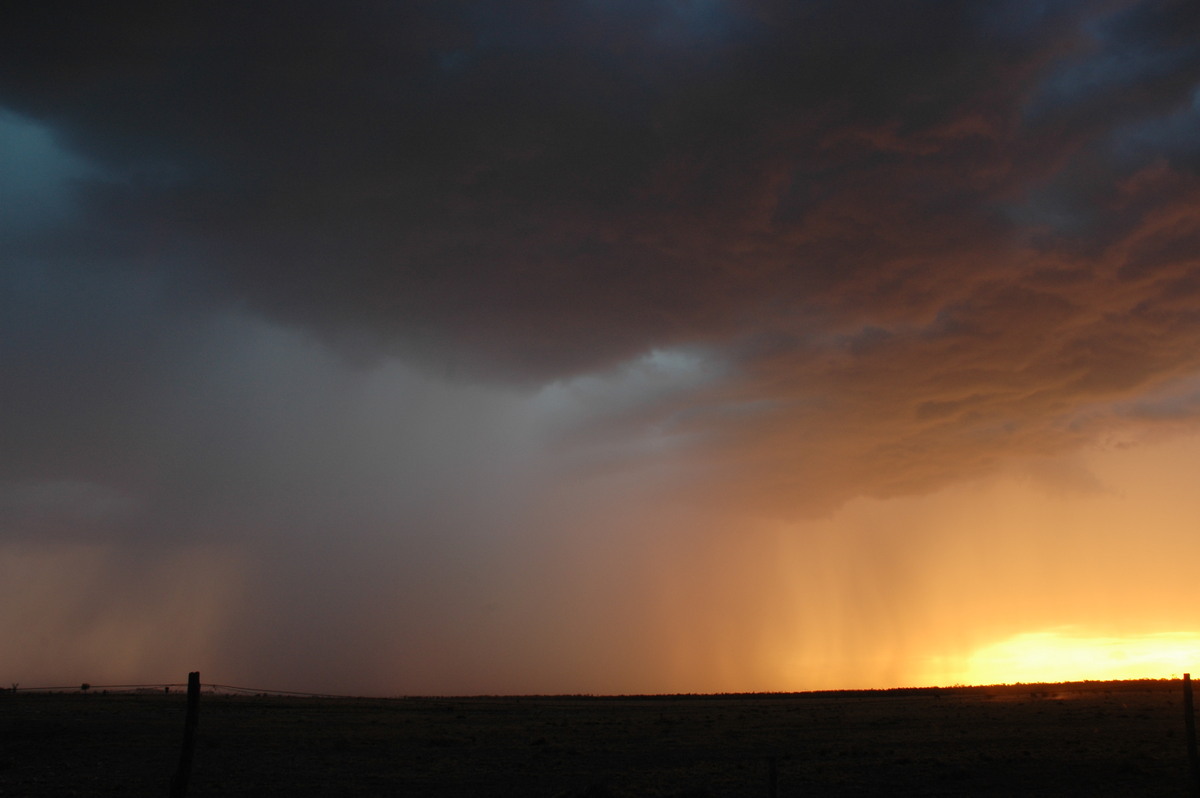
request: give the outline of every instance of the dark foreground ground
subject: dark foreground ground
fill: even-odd
[[[831,694],[618,698],[335,699],[202,695],[190,796],[528,796],[537,797],[732,796],[1182,796],[1191,794],[1180,681],[1151,681]],[[180,755],[185,709],[184,694],[103,694],[0,693],[0,796],[164,796]]]

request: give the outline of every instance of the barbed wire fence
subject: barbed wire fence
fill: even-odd
[[[26,686],[14,683],[2,692],[21,693],[88,692],[99,691],[124,692],[169,692],[173,689],[187,690],[188,686],[187,682],[127,684],[93,684],[85,682],[77,685]],[[367,696],[239,686],[214,683],[202,683],[201,688],[210,693],[236,695],[259,695],[322,698],[351,699],[365,698]]]

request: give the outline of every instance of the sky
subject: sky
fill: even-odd
[[[206,682],[286,690],[377,695],[772,691],[1178,675],[1200,667],[1195,567],[1200,547],[1200,89],[1200,6],[1190,0],[694,0],[213,2],[17,3],[0,12],[0,614],[0,684],[175,683],[196,669]]]

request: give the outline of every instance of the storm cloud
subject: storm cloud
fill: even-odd
[[[353,650],[433,646],[417,666],[347,666],[331,653],[296,681],[369,689],[625,689],[657,659],[650,626],[621,631],[639,601],[671,581],[649,565],[677,545],[701,572],[747,518],[776,525],[825,518],[854,502],[922,497],[1021,468],[1048,475],[1091,446],[1190,431],[1200,404],[1200,10],[1190,2],[808,2],[665,0],[661,2],[83,3],[24,4],[5,11],[0,30],[0,258],[0,540],[53,572],[51,546],[78,569],[83,546],[106,550],[95,586],[148,562],[142,596],[189,551],[227,586],[208,606],[211,634],[194,647],[250,662],[245,677],[277,678],[297,641],[330,638]],[[623,570],[631,601],[591,624],[633,663],[607,682],[585,661],[591,642],[573,623]],[[517,656],[490,682],[462,663],[521,634],[542,655],[544,688]],[[28,601],[68,615],[91,594],[78,586]],[[258,623],[225,617],[244,606],[283,631],[267,646]],[[739,593],[728,583],[730,618],[772,599]],[[572,596],[551,612],[533,596]]]

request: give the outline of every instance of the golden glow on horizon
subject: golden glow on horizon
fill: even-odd
[[[1048,683],[1094,680],[1098,681],[1177,677],[1182,673],[1200,670],[1200,633],[1178,632],[1130,636],[1086,636],[1066,628],[1020,634],[976,650],[969,658],[959,683],[979,685],[1011,683]]]

